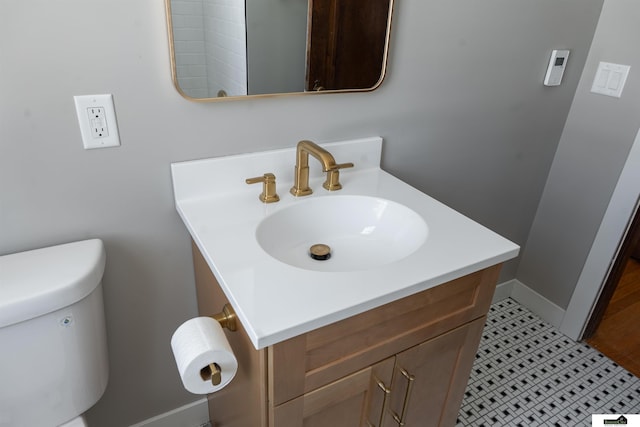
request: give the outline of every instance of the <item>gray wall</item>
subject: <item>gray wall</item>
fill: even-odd
[[[92,237],[103,238],[109,255],[104,280],[111,364],[110,382],[106,394],[89,415],[93,426],[121,427],[153,416],[197,399],[182,389],[169,346],[170,335],[181,322],[197,314],[188,235],[173,207],[169,163],[176,161],[291,146],[303,138],[325,141],[374,135],[385,137],[384,168],[520,244],[525,242],[589,47],[603,0],[486,0],[402,0],[397,3],[388,76],[381,88],[371,93],[274,98],[205,104],[191,103],[180,97],[171,84],[162,0],[2,0],[0,6],[0,254]],[[73,94],[114,94],[122,147],[83,151],[74,109]],[[562,87],[546,89],[541,83],[551,49],[569,47],[573,52]],[[514,278],[517,261],[505,267],[502,280]]]
[[[640,14],[640,3],[633,0],[605,1],[592,46],[559,145],[530,235],[517,273],[518,279],[562,308],[567,307],[581,271],[625,161],[640,126],[640,51],[638,47],[640,28],[638,21]],[[590,91],[599,61],[631,65],[631,71],[620,99],[594,94]]]
[[[405,98],[400,104],[390,104],[388,109],[398,116],[389,123],[399,133],[398,137],[388,138],[383,162],[387,169],[433,196],[520,244],[525,242],[585,59],[601,7],[602,1],[548,1],[536,2],[501,0],[489,2],[457,1],[398,2],[399,17],[393,23],[399,29],[391,56],[391,79],[407,91],[394,94]],[[541,84],[552,49],[571,48],[572,54],[561,87],[546,87]],[[514,278],[517,263],[505,265],[502,278]]]

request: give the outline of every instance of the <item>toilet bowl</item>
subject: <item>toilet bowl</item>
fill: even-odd
[[[86,425],[82,414],[99,400],[106,388],[108,377],[108,363],[102,288],[102,278],[106,257],[102,241],[95,239],[8,255],[0,256],[0,346],[0,415],[0,427],[36,426],[43,427],[73,427]]]

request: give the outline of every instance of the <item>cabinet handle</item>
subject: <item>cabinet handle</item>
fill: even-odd
[[[391,389],[390,389],[385,385],[383,381],[374,376],[375,379],[378,386],[385,394],[384,398],[386,399],[387,395],[391,393]]]
[[[406,413],[415,378],[414,376],[410,374],[406,369],[400,368],[401,374],[406,378],[407,382],[407,386],[403,403],[401,415],[399,415],[392,411],[392,416],[399,426],[404,426],[405,424]]]
[[[374,374],[373,378],[375,379],[377,385],[384,393],[382,405],[380,412],[380,418],[378,424],[380,426],[382,426],[385,411],[387,403],[387,399],[390,393],[391,393],[391,389],[386,386],[383,381],[378,378]],[[367,419],[367,427],[375,427],[377,426]]]

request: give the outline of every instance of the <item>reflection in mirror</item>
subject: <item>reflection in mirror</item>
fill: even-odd
[[[171,61],[174,84],[185,98],[201,101],[215,100],[219,97],[325,91],[359,91],[375,89],[381,82],[385,73],[393,0],[165,0],[170,41]]]

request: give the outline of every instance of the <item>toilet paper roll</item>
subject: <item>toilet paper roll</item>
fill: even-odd
[[[238,364],[221,326],[217,321],[209,317],[197,317],[184,322],[174,333],[171,340],[171,345],[181,379],[186,390],[195,394],[206,394],[215,392],[226,386],[234,377],[237,371]],[[216,363],[221,369],[221,381],[219,385],[214,386],[211,381],[203,378],[200,371],[213,363]]]

